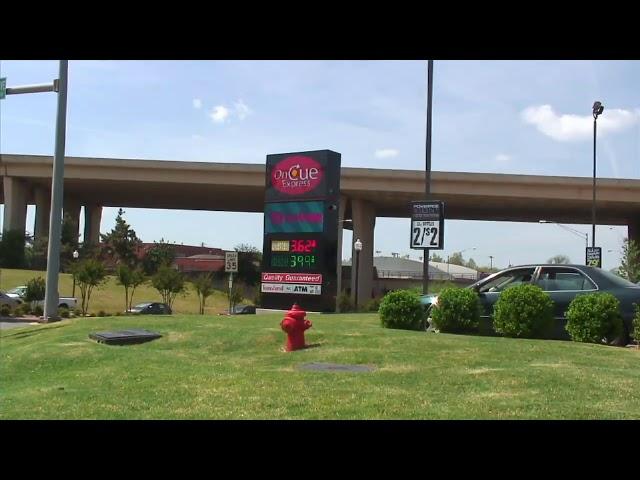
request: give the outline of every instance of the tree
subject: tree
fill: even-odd
[[[444,263],[444,259],[439,255],[435,253],[430,256],[430,261]]]
[[[560,254],[552,257],[547,260],[547,263],[552,264],[569,264],[572,262],[571,261],[569,257],[565,255]]]
[[[152,284],[154,288],[156,288],[161,295],[164,303],[168,305],[171,309],[176,296],[185,290],[185,281],[183,275],[176,270],[168,266],[161,266],[152,278]]]
[[[135,290],[139,285],[143,284],[146,280],[144,273],[140,268],[133,269],[127,265],[120,265],[117,270],[117,283],[125,288],[125,311],[131,309],[132,301]]]
[[[88,259],[79,263],[76,270],[76,275],[77,283],[81,293],[81,306],[82,314],[85,315],[88,309],[91,294],[94,288],[100,286],[106,279],[106,270],[103,263],[94,259]]]
[[[454,252],[449,258],[449,263],[453,265],[465,266],[465,262],[463,256],[461,252]]]
[[[235,249],[238,253],[238,273],[233,276],[248,285],[253,286],[260,282],[260,266],[262,258],[262,253],[257,248],[247,244],[240,244],[235,247]]]
[[[25,241],[27,240],[27,236],[20,230],[11,230],[3,232],[0,242],[0,267],[7,268],[23,268],[25,264]]]
[[[46,291],[46,286],[45,281],[42,277],[33,278],[27,282],[26,289],[24,296],[25,302],[29,302],[32,310],[33,310],[35,302],[39,301],[44,300]]]
[[[619,275],[634,283],[640,281],[640,245],[635,241],[628,238],[623,243],[621,265],[619,268]]]
[[[232,313],[234,307],[244,299],[244,289],[243,285],[239,282],[234,282],[231,292],[227,291],[227,297],[229,300],[231,305],[231,309],[230,314]]]
[[[74,260],[73,256],[73,252],[79,248],[79,235],[77,231],[77,226],[73,221],[72,217],[68,214],[64,214],[62,222],[61,231],[60,258],[60,262],[61,270],[68,273],[73,267]]]
[[[165,242],[163,237],[160,242],[154,242],[154,244],[146,253],[143,259],[144,272],[148,275],[152,275],[156,273],[159,267],[164,265],[171,266],[176,256],[175,245]]]
[[[473,258],[470,258],[468,262],[466,263],[466,267],[471,268],[469,269],[477,270],[478,268],[477,264],[476,263]]]
[[[207,298],[214,292],[212,275],[210,274],[202,274],[195,278],[196,279],[192,282],[196,291],[199,301],[199,313],[204,315],[205,303]]]
[[[135,266],[137,259],[136,251],[142,242],[137,236],[135,232],[123,218],[125,212],[121,207],[116,218],[116,225],[109,233],[100,235],[104,246],[105,253],[112,257],[116,257],[117,263],[123,263],[131,267]]]

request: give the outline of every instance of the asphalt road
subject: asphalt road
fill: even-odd
[[[0,321],[0,330],[4,330],[19,327],[23,327],[31,325],[38,325],[38,323],[37,322],[19,321],[10,321],[8,322],[4,321]]]

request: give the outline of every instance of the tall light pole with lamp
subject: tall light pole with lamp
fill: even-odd
[[[578,236],[579,236],[585,240],[585,246],[588,247],[588,233],[584,233],[567,226],[556,222],[545,220],[539,220],[539,223],[552,224],[554,224]]]
[[[595,237],[596,215],[596,148],[597,126],[597,119],[599,115],[603,113],[604,107],[600,101],[595,101],[592,108],[594,121],[593,128],[594,126],[593,149],[593,191],[592,214],[592,247],[595,247]]]
[[[73,279],[73,288],[72,297],[75,298],[76,277],[76,275],[77,261],[79,257],[79,253],[78,250],[74,250],[72,255],[74,260],[73,267],[72,275]]]
[[[354,249],[356,254],[355,271],[355,310],[358,311],[358,292],[359,262],[359,258],[360,252],[363,248],[363,244],[359,238],[354,242]]]

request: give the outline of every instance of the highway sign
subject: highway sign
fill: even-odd
[[[225,272],[229,272],[238,273],[238,252],[225,252]]]
[[[0,100],[3,99],[5,99],[6,95],[6,77],[2,77],[1,79],[0,77]]]

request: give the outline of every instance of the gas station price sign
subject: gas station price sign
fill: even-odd
[[[292,238],[288,239],[271,239],[271,247],[270,266],[276,268],[284,268],[292,270],[290,271],[313,270],[320,268],[319,254],[321,252],[319,247],[320,243],[319,239],[313,238]]]

